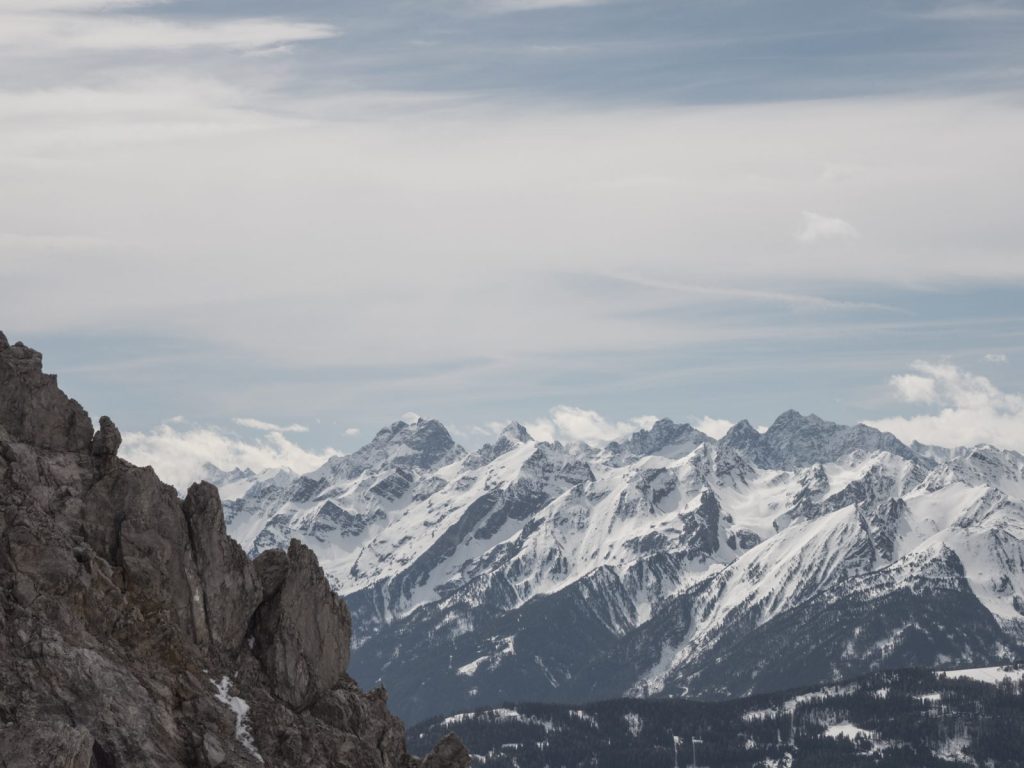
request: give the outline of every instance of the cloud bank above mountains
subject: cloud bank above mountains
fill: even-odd
[[[970,373],[947,363],[914,362],[909,373],[893,375],[889,381],[892,397],[928,411],[914,415],[871,420],[863,422],[892,434],[909,444],[915,441],[949,448],[985,444],[1024,452],[1024,395],[1004,393],[983,376]],[[329,448],[322,452],[306,450],[283,432],[307,433],[304,425],[279,426],[251,418],[235,418],[235,424],[263,432],[255,439],[212,427],[181,426],[183,419],[173,419],[149,432],[126,432],[123,455],[136,464],[154,466],[164,479],[182,489],[203,475],[206,462],[223,469],[248,468],[258,471],[285,468],[301,473],[313,470],[339,451]],[[522,421],[532,437],[540,441],[583,442],[598,447],[651,427],[658,417],[648,415],[615,422],[595,411],[568,405],[557,405],[542,417]],[[473,447],[493,439],[509,424],[504,420],[462,429],[449,425],[455,437]],[[707,416],[691,420],[696,428],[717,439],[722,437],[735,422]],[[413,413],[402,418],[407,421],[420,418]]]
[[[924,443],[952,447],[984,443],[1024,452],[1024,395],[1003,392],[984,376],[973,374],[950,364],[919,361],[912,365],[913,373],[893,376],[890,383],[897,396],[905,402],[925,407],[928,412],[910,416],[898,416],[866,422],[880,429],[891,432],[906,442],[917,440]]]
[[[329,448],[320,452],[306,450],[278,431],[269,431],[255,438],[242,437],[217,428],[163,424],[148,432],[124,432],[121,453],[124,458],[139,466],[153,466],[163,481],[185,490],[190,484],[206,477],[204,466],[208,463],[222,469],[247,468],[259,472],[269,469],[287,468],[300,473],[308,472],[318,467],[338,451]]]

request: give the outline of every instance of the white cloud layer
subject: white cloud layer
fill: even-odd
[[[918,361],[911,366],[914,373],[893,376],[890,381],[894,393],[900,401],[933,407],[937,411],[905,417],[895,417],[865,422],[880,429],[891,432],[906,442],[917,440],[923,443],[951,447],[988,443],[1003,448],[1024,451],[1024,395],[1002,392],[986,377],[970,373],[950,364]]]
[[[522,424],[535,439],[542,441],[582,442],[594,445],[599,445],[627,437],[637,430],[650,428],[658,419],[654,416],[640,416],[623,421],[611,422],[596,411],[565,405],[559,405],[552,408],[547,416]]]
[[[205,475],[202,470],[204,464],[211,463],[223,469],[250,468],[257,472],[274,468],[288,468],[300,473],[308,472],[318,467],[337,452],[330,448],[322,452],[309,451],[296,444],[279,432],[269,432],[255,440],[247,441],[217,429],[204,427],[181,429],[164,424],[149,432],[128,432],[124,433],[120,456],[139,466],[152,466],[163,480],[182,490]]]
[[[1017,257],[1019,180],[1024,177],[1024,108],[996,102],[839,102],[595,113],[523,110],[514,117],[464,107],[444,117],[412,111],[400,120],[293,117],[307,105],[286,103],[274,114],[254,107],[249,89],[206,76],[156,78],[151,74],[101,86],[76,84],[0,96],[0,233],[34,247],[12,249],[0,265],[0,300],[22,336],[73,329],[94,332],[123,328],[204,340],[268,362],[404,364],[451,359],[536,356],[627,349],[638,351],[771,332],[772,328],[661,322],[655,310],[717,302],[762,302],[773,290],[795,295],[810,285],[877,281],[1023,278],[1024,262]],[[872,231],[872,248],[848,239],[854,259],[820,259],[792,239],[792,218],[802,201],[824,193],[818,170],[837,157],[870,167],[853,179],[828,185],[836,206]],[[639,278],[636,289],[587,293],[552,275],[623,275]],[[618,184],[654,173],[668,179],[663,186]],[[337,328],[373,327],[338,344]],[[941,148],[931,140],[934,124],[950,125]],[[812,223],[807,238],[820,238],[838,226]],[[870,128],[880,121],[893,126],[882,142]],[[97,306],[91,297],[113,291],[120,300]],[[691,287],[686,293],[654,288],[658,283]],[[762,137],[755,145],[741,140],[745,130]]]

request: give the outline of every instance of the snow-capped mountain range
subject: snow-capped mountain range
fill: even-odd
[[[457,445],[443,425],[434,420],[400,421],[380,431],[367,446],[305,475],[237,472],[224,478],[243,492],[227,504],[229,530],[252,554],[300,539],[316,551],[336,590],[345,595],[359,627],[351,672],[368,684],[380,678],[404,705],[403,715],[412,719],[511,700],[576,700],[625,695],[734,696],[814,683],[883,668],[997,663],[1016,657],[1024,646],[1024,455],[983,445],[950,451],[902,442],[864,424],[847,428],[789,410],[762,434],[744,420],[718,441],[685,424],[663,420],[623,441],[597,447],[535,441],[520,424],[510,424],[493,443],[471,453]]]

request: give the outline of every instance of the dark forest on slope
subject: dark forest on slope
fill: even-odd
[[[970,765],[1010,768],[1024,765],[1024,693],[1020,676],[993,685],[970,679],[952,679],[930,671],[908,670],[874,674],[846,684],[717,702],[621,699],[575,707],[546,704],[521,704],[434,719],[409,729],[413,747],[430,743],[450,727],[457,727],[478,764],[496,768],[523,768],[597,766],[602,768],[674,766],[673,735],[680,739],[678,765],[691,765],[691,738],[697,738],[697,764],[717,768],[749,768],[753,766],[884,766],[895,768]]]

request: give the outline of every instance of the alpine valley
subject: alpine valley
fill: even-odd
[[[438,421],[418,419],[393,423],[353,454],[333,458],[309,474],[238,472],[224,478],[236,489],[225,506],[229,531],[252,556],[300,540],[315,551],[336,591],[344,595],[354,617],[352,672],[358,679],[385,683],[401,716],[412,720],[510,701],[573,702],[621,697],[680,697],[715,700],[813,685],[887,669],[975,667],[1011,662],[1024,650],[1024,455],[983,445],[952,450],[902,442],[867,425],[843,426],[789,410],[762,432],[742,420],[717,441],[688,425],[662,420],[620,442],[599,446],[536,441],[520,424],[510,424],[493,443],[467,453]]]

